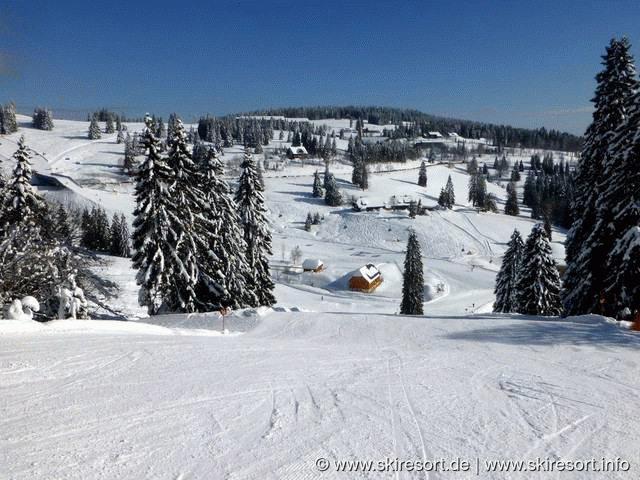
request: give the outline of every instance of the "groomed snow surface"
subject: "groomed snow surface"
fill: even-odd
[[[466,201],[466,176],[463,167],[429,166],[427,190],[416,186],[419,161],[394,172],[372,172],[367,196],[414,195],[426,205],[435,199],[450,173],[457,193],[454,211],[434,212],[411,221],[404,212],[355,213],[348,207],[329,208],[310,194],[315,166],[290,166],[284,171],[266,172],[267,200],[274,239],[272,266],[278,303],[275,307],[237,311],[225,319],[226,335],[217,313],[149,317],[136,305],[137,293],[129,260],[109,257],[100,273],[120,286],[118,297],[104,300],[124,320],[57,321],[44,324],[28,321],[0,321],[0,479],[137,479],[486,478],[640,478],[639,361],[640,345],[637,334],[599,316],[547,318],[491,313],[495,275],[509,237],[516,226],[526,238],[533,224],[525,208],[520,217],[475,212]],[[129,187],[112,187],[115,167],[98,165],[99,151],[123,148],[107,138],[90,144],[85,138],[88,122],[57,122],[53,132],[40,133],[21,126],[32,149],[51,153],[58,169],[83,182],[69,197],[100,203],[128,215],[132,209]],[[424,257],[425,316],[398,316],[408,226],[416,228]],[[349,275],[370,262],[377,266],[385,280],[374,293],[366,294],[348,291]],[[298,245],[304,258],[321,259],[327,268],[315,274],[291,267],[290,252]],[[489,472],[485,461],[522,461],[539,472]],[[346,194],[361,194],[349,185],[351,169],[338,163],[331,167]],[[320,225],[304,232],[304,221],[308,211],[325,216]],[[554,254],[562,260],[564,232],[553,230]],[[361,461],[358,471],[338,471],[341,461]],[[455,462],[469,462],[468,471],[441,471]],[[3,138],[0,153],[9,158],[13,137]],[[488,187],[504,202],[504,188],[492,184]]]

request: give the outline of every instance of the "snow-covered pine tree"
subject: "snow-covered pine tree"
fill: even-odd
[[[514,183],[509,183],[509,187],[507,189],[508,194],[507,199],[505,205],[504,213],[507,215],[515,216],[519,215],[519,209],[516,189]]]
[[[361,163],[364,161],[363,156],[362,145],[359,139],[357,142],[353,143],[350,142],[350,145],[353,145],[349,151],[349,155],[351,162],[353,166],[351,183],[354,185],[360,186],[362,179],[362,170]],[[326,179],[325,181],[325,189],[326,187]]]
[[[114,133],[115,131],[112,114],[108,114],[105,121],[105,133],[110,134]]]
[[[170,254],[169,241],[167,234],[169,225],[168,210],[170,208],[168,190],[173,181],[173,173],[159,153],[159,143],[154,134],[152,119],[147,115],[145,122],[144,142],[147,156],[138,169],[135,188],[136,204],[133,226],[133,267],[137,270],[136,281],[140,287],[139,300],[140,305],[147,306],[150,315],[157,314],[163,303],[163,295],[169,283],[169,278],[174,272],[168,270],[167,258]]]
[[[131,257],[130,240],[130,234],[129,230],[128,223],[124,214],[121,214],[119,220],[120,225],[119,232],[121,237],[120,242],[121,249],[117,255],[127,258]]]
[[[40,223],[47,211],[47,207],[44,201],[37,193],[35,189],[31,184],[32,171],[31,167],[29,151],[25,143],[24,136],[21,136],[18,142],[18,150],[14,153],[13,157],[16,161],[16,166],[12,177],[7,184],[4,193],[2,200],[2,207],[0,210],[0,230],[5,231],[10,225],[19,224],[30,224],[35,225]]]
[[[406,315],[423,315],[423,290],[424,286],[423,273],[423,267],[420,246],[415,232],[410,229],[404,265],[402,299],[400,313]]]
[[[121,226],[119,217],[117,213],[114,213],[111,223],[110,232],[110,238],[109,253],[112,255],[119,256],[122,249],[121,241],[122,237]]]
[[[360,174],[360,181],[359,185],[362,190],[367,190],[369,185],[368,184],[368,175],[369,175],[366,157],[363,157],[361,161],[359,162]]]
[[[640,265],[640,224],[629,228],[622,237],[618,239],[607,260],[607,265],[614,270],[608,276],[608,286],[605,292],[606,297],[609,301],[605,305],[605,314],[620,317],[623,310],[627,308],[632,312],[640,309]]]
[[[98,123],[97,116],[93,115],[91,119],[88,131],[88,138],[92,140],[100,139],[101,137],[101,132],[100,127]]]
[[[322,181],[321,181],[319,172],[316,170],[314,174],[313,191],[313,196],[318,198],[322,198],[323,196]]]
[[[201,214],[204,210],[203,195],[198,186],[200,177],[187,144],[186,132],[182,123],[179,119],[174,123],[172,135],[168,140],[168,152],[167,165],[172,171],[172,180],[167,192],[170,199],[166,209],[168,222],[167,227],[167,236],[169,251],[169,256],[165,258],[165,264],[172,273],[169,277],[164,294],[165,303],[169,310],[190,313],[197,310],[196,286],[199,277],[198,264],[198,244],[201,240],[197,235],[197,224]]]
[[[0,108],[0,134],[10,134],[16,132],[18,128],[16,117],[15,103],[9,102]]]
[[[311,229],[313,222],[313,218],[310,212],[309,211],[305,221],[304,228],[307,232],[311,231]]]
[[[428,186],[427,185],[427,171],[425,162],[423,161],[420,166],[418,180],[418,185],[424,187]]]
[[[353,165],[352,182],[363,190],[368,189],[368,180],[367,157],[362,141],[358,138],[352,145],[349,151],[349,157]]]
[[[593,100],[594,105],[593,120],[587,129],[580,159],[576,169],[575,186],[575,193],[571,208],[573,222],[566,241],[566,259],[567,269],[564,277],[563,292],[563,301],[565,313],[571,315],[598,311],[600,296],[609,287],[606,283],[609,276],[603,261],[611,251],[605,251],[608,246],[601,242],[601,235],[608,232],[600,231],[593,237],[598,221],[598,200],[607,188],[608,179],[603,174],[606,165],[611,169],[615,163],[608,159],[609,154],[615,159],[620,155],[619,144],[614,141],[617,132],[624,127],[631,98],[638,89],[638,84],[628,39],[612,39],[603,58],[604,69],[596,75],[597,86]],[[610,146],[615,146],[614,150],[610,152]],[[599,218],[604,221],[604,215]]]
[[[325,170],[323,176],[323,187],[325,191],[326,192],[330,179],[331,176],[333,176],[330,171],[329,168],[329,164],[326,160],[325,163]]]
[[[136,150],[133,145],[130,135],[127,133],[124,143],[125,143],[124,152],[123,166],[123,170],[127,173],[131,174],[133,172],[135,161]]]
[[[52,114],[50,110],[37,107],[34,110],[32,121],[33,127],[42,130],[52,130],[54,125],[53,124]]]
[[[246,280],[249,275],[249,268],[244,254],[246,247],[240,227],[236,204],[231,196],[229,184],[223,179],[223,165],[212,147],[199,165],[202,189],[207,208],[202,217],[203,222],[202,227],[198,227],[204,248],[199,255],[199,267],[198,298],[201,310],[216,310],[222,307],[238,308],[258,304],[253,291],[246,286]]]
[[[453,185],[452,180],[450,175],[448,175],[447,184],[446,182],[445,188],[446,204],[447,208],[451,209],[455,203],[455,194]]]
[[[240,177],[235,199],[238,206],[238,213],[244,240],[246,245],[245,256],[249,267],[247,282],[247,287],[253,290],[259,305],[272,306],[275,302],[273,291],[275,286],[271,277],[269,269],[269,257],[272,253],[272,238],[267,224],[265,203],[263,194],[264,190],[258,178],[256,164],[251,154],[245,149],[244,161],[241,166],[243,170]],[[312,220],[310,212],[308,216],[309,228]]]
[[[519,231],[515,229],[507,245],[500,270],[496,277],[496,283],[494,292],[496,296],[496,300],[493,306],[493,312],[513,312],[517,311],[518,299],[518,293],[517,289],[518,281],[518,277],[521,267],[524,248],[524,244]]]
[[[616,317],[623,309],[628,308],[632,311],[640,304],[637,270],[638,245],[636,244],[638,228],[640,221],[640,89],[629,99],[628,116],[616,133],[614,141],[609,150],[609,162],[605,164],[605,172],[608,182],[601,185],[602,194],[598,200],[598,220],[596,226],[599,230],[598,235],[594,232],[590,238],[596,238],[603,246],[600,250],[609,252],[605,268],[604,292],[605,296],[605,313]]]
[[[163,121],[162,117],[158,117],[156,125],[157,125],[157,129],[156,134],[157,138],[160,139],[166,138],[167,134],[165,125]]]
[[[94,232],[92,226],[92,220],[90,211],[85,207],[82,212],[81,216],[80,225],[82,233],[81,235],[80,242],[81,246],[91,250],[95,249]]]
[[[176,125],[179,119],[176,113],[171,113],[169,116],[167,124],[167,138],[172,138]]]
[[[517,313],[547,316],[559,315],[561,311],[560,290],[560,279],[549,241],[542,224],[535,224],[525,244],[517,288]]]
[[[338,187],[334,176],[330,173],[325,174],[325,179],[329,179],[325,183],[325,203],[330,206],[338,206],[342,204],[342,195]]]
[[[106,212],[103,207],[92,208],[92,222],[95,234],[95,240],[96,242],[95,249],[104,252],[108,252],[110,243],[110,229],[109,220]]]
[[[63,243],[71,241],[72,228],[68,213],[65,207],[61,204],[60,204],[55,214],[55,219],[53,227],[54,229],[54,238]]]
[[[486,181],[484,176],[480,173],[475,173],[470,176],[469,185],[468,198],[472,203],[474,207],[484,208],[485,206],[487,193],[486,188]]]
[[[440,192],[437,203],[438,203],[438,205],[444,208],[448,208],[447,205],[446,195],[444,187],[442,187]]]

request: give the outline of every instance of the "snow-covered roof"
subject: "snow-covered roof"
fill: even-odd
[[[442,134],[439,132],[435,131],[432,131],[428,132],[429,135],[435,137],[442,137]]]
[[[324,264],[322,260],[318,259],[305,259],[302,265],[305,270],[315,269],[323,265]]]
[[[308,153],[305,147],[301,146],[295,147],[292,146],[288,149],[294,154],[304,154],[306,155]]]
[[[367,264],[359,269],[357,274],[354,276],[360,276],[364,278],[371,283],[375,279],[380,276],[380,273],[376,266],[372,264]]]

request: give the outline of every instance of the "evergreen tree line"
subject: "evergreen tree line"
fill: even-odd
[[[568,177],[570,174],[569,162],[565,163],[562,157],[559,162],[555,162],[554,159],[553,154],[550,152],[545,154],[543,158],[541,159],[539,154],[535,154],[531,156],[530,163],[531,169],[537,172],[541,170],[544,173],[548,175],[563,174]]]
[[[73,229],[67,210],[61,205],[57,207],[46,202],[30,183],[32,174],[30,158],[31,154],[22,136],[18,143],[18,148],[12,157],[16,164],[11,177],[0,179],[0,302],[4,303],[29,295],[33,296],[40,302],[42,315],[46,318],[53,318],[58,310],[58,288],[67,283],[71,276],[75,277],[77,282],[84,290],[96,288],[97,282],[88,267],[96,262],[74,244]]]
[[[313,106],[307,107],[273,108],[251,113],[255,115],[266,115],[285,116],[291,118],[306,118],[310,120],[350,118],[355,119],[365,119],[370,123],[378,125],[398,124],[398,133],[390,134],[391,138],[415,138],[426,135],[429,131],[438,131],[443,134],[456,133],[462,137],[475,139],[484,138],[492,142],[500,148],[507,147],[533,148],[566,151],[579,151],[582,145],[582,137],[544,128],[528,129],[463,120],[438,117],[415,110],[373,106]]]
[[[189,312],[274,304],[273,283],[269,275],[268,256],[271,252],[271,236],[266,224],[266,210],[263,197],[264,188],[255,162],[247,150],[242,165],[243,170],[235,198],[223,177],[223,168],[215,147],[210,147],[205,155],[200,154],[196,163],[181,121],[173,122],[166,155],[162,155],[153,127],[152,119],[147,117],[144,138],[146,157],[136,172],[136,203],[133,238],[133,264],[138,271],[137,282],[140,286],[139,303],[148,307],[150,315],[164,311]]]
[[[497,205],[495,196],[491,193],[487,192],[486,175],[485,175],[477,171],[472,174],[469,180],[468,193],[468,199],[472,202],[473,206],[481,210],[494,212],[497,211]]]
[[[566,175],[566,170],[551,170],[555,173],[547,174],[541,169],[537,175],[534,170],[530,170],[525,181],[523,191],[523,204],[531,208],[531,217],[535,219],[543,219],[567,229],[571,226],[571,215],[570,204],[574,194],[573,175]]]
[[[102,138],[101,137],[102,130],[98,122],[104,122],[105,124],[104,133],[109,134],[118,132],[117,143],[123,143],[124,139],[124,132],[127,128],[122,122],[122,117],[104,109],[88,115],[88,120],[90,123],[88,131],[88,138],[93,140]],[[159,125],[157,128],[160,129]]]
[[[16,118],[16,110],[14,102],[9,102],[3,105],[0,105],[0,134],[10,134],[15,132],[18,130],[18,126]]]
[[[229,116],[218,118],[207,116],[199,120],[197,132],[199,139],[213,144],[218,150],[237,144],[254,149],[258,152],[274,138],[274,130],[280,130],[280,140],[286,140],[294,146],[304,146],[310,156],[320,156],[324,158],[337,155],[337,149],[334,132],[329,132],[326,125],[314,125],[309,122],[292,121],[280,118],[259,118],[243,116]],[[284,138],[283,132],[288,132],[287,139]]]
[[[114,214],[112,218],[111,225],[104,209],[100,207],[93,207],[90,211],[87,207],[82,211],[80,224],[82,232],[81,241],[81,245],[88,249],[102,252],[117,256],[127,257],[131,257],[129,228],[124,214]]]
[[[251,148],[268,145],[269,141],[273,139],[273,131],[279,127],[285,127],[280,122],[274,119],[260,119],[244,117],[232,117],[230,116],[219,118],[209,116],[199,119],[197,131],[199,139],[211,143],[217,148],[227,148],[231,146],[235,143]]]
[[[500,270],[497,275],[495,288],[496,300],[493,307],[494,312],[510,312],[534,315],[552,316],[561,314],[562,308],[560,294],[561,285],[558,271],[552,252],[549,235],[542,224],[535,224],[525,244],[517,228],[513,233],[507,247]]]
[[[347,153],[350,158],[356,146],[356,142],[359,142],[358,149],[358,153],[365,157],[368,164],[390,162],[404,162],[418,158],[418,152],[410,145],[406,142],[401,141],[379,142],[365,142],[352,137],[349,141]]]
[[[367,165],[369,162],[369,151],[365,147],[360,138],[356,138],[355,142],[349,142],[348,157],[353,166],[352,177],[352,184],[356,185],[363,190],[368,189],[368,169]]]
[[[623,317],[640,308],[640,171],[640,87],[628,39],[614,39],[607,47],[602,59],[603,70],[597,74],[592,122],[587,129],[579,163],[576,170],[574,193],[570,207],[573,221],[566,242],[566,273],[564,279],[563,301],[566,314],[602,313],[610,316]]]

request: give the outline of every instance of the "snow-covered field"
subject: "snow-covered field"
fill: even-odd
[[[462,166],[429,165],[427,189],[416,186],[418,161],[395,171],[372,173],[367,198],[412,195],[426,205],[434,202],[451,173],[457,200],[453,211],[435,211],[412,220],[403,212],[354,213],[348,205],[332,209],[310,195],[314,166],[289,166],[283,171],[266,171],[267,198],[274,241],[272,267],[278,303],[273,309],[241,310],[226,319],[226,335],[217,314],[148,316],[136,305],[137,293],[129,260],[109,258],[101,274],[120,285],[120,294],[108,304],[129,321],[57,321],[46,324],[0,321],[0,479],[101,479],[131,478],[176,479],[425,478],[636,478],[640,477],[639,362],[640,343],[637,334],[599,317],[545,318],[490,313],[495,275],[510,234],[516,226],[525,237],[534,224],[525,208],[520,217],[475,212],[467,201],[467,177]],[[66,197],[76,202],[90,201],[129,215],[132,209],[131,184],[123,182],[117,167],[123,148],[110,135],[93,142],[86,139],[88,122],[57,121],[53,133],[30,130],[22,118],[27,145],[43,155],[33,160],[36,170],[68,174],[80,184]],[[407,227],[414,227],[421,243],[425,274],[425,316],[398,316]],[[385,282],[372,294],[353,293],[346,288],[349,273],[370,262],[379,266]],[[322,259],[328,267],[322,273],[291,273],[290,253],[298,245],[304,258]],[[488,472],[487,461],[523,461],[540,472]],[[345,195],[364,195],[350,186],[351,168],[336,162],[332,168]],[[18,135],[0,138],[0,156],[7,171]],[[563,258],[564,231],[553,230],[553,249],[559,261]],[[325,217],[307,233],[302,227],[308,211]],[[337,461],[362,461],[360,471],[340,472]],[[503,187],[488,185],[502,203],[506,195]],[[427,463],[424,470],[403,462]],[[227,159],[240,152],[230,150]]]

